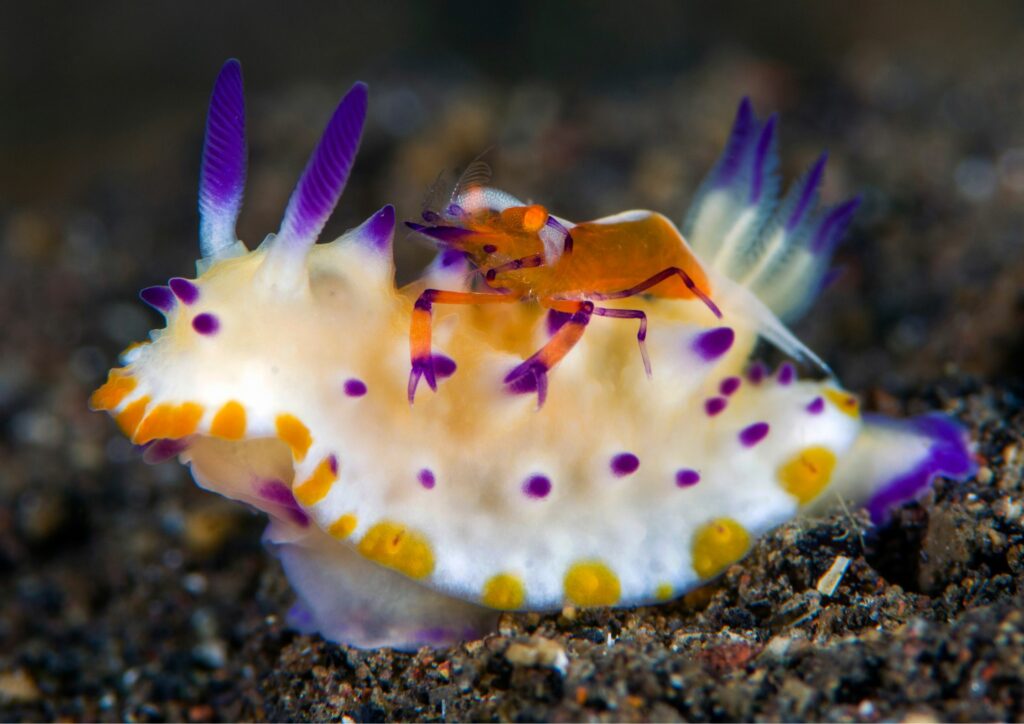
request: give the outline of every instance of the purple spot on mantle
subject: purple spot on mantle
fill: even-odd
[[[177,298],[187,305],[193,304],[199,298],[199,290],[197,286],[189,280],[182,278],[171,278],[168,283],[171,290]]]
[[[795,380],[796,374],[796,370],[792,363],[788,362],[784,362],[779,368],[777,374],[777,380],[780,385],[789,385]]]
[[[613,474],[619,477],[627,476],[635,472],[638,468],[640,464],[640,460],[636,455],[627,452],[618,454],[612,457],[610,464]]]
[[[361,397],[367,393],[367,386],[363,381],[357,378],[350,378],[344,382],[344,390],[346,395],[352,397]]]
[[[676,472],[675,479],[676,485],[681,488],[690,487],[698,483],[701,478],[700,474],[696,470],[690,469],[681,469]]]
[[[200,334],[209,335],[216,333],[219,328],[219,320],[215,315],[208,313],[203,313],[198,315],[193,319],[192,324],[193,328]]]
[[[279,480],[270,480],[262,483],[257,492],[264,499],[284,507],[287,515],[297,524],[303,527],[307,527],[310,521],[294,497],[290,488],[283,482]]]
[[[552,486],[550,479],[543,475],[533,475],[525,481],[522,487],[523,491],[528,497],[537,499],[544,498],[551,492]]]
[[[747,447],[753,447],[763,440],[769,434],[770,426],[766,422],[757,422],[741,430],[739,434],[739,439],[742,444]]]
[[[813,399],[805,408],[810,414],[820,414],[824,409],[824,399],[820,396]]]
[[[332,474],[336,476],[338,472],[338,465],[336,456],[334,454],[330,454],[327,459],[328,465],[330,470]]]
[[[706,400],[704,404],[706,413],[709,416],[715,416],[722,412],[727,407],[727,400],[722,397],[713,397]]]
[[[147,304],[161,312],[169,312],[175,305],[175,299],[168,287],[164,286],[153,286],[142,289],[139,294],[140,298]]]
[[[389,204],[383,207],[365,223],[366,237],[373,249],[382,252],[388,252],[395,224],[395,208]]]
[[[554,309],[550,309],[547,314],[546,320],[547,326],[547,331],[549,336],[553,336],[560,328],[572,318],[572,314],[567,312],[563,312]]]
[[[706,361],[710,361],[719,357],[729,350],[733,344],[735,337],[735,331],[730,327],[719,327],[700,334],[692,341],[693,350]]]
[[[746,376],[749,381],[754,384],[760,384],[764,379],[767,374],[767,369],[763,362],[760,361],[756,361],[747,369]]]
[[[434,474],[430,469],[424,468],[418,472],[417,478],[420,484],[426,489],[432,489],[435,487],[436,481]]]
[[[741,384],[740,377],[732,376],[722,380],[719,386],[720,393],[725,396],[730,396],[737,391]]]

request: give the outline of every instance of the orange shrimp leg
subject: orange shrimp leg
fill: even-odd
[[[572,316],[566,321],[543,347],[508,373],[504,379],[507,390],[514,394],[536,392],[538,397],[538,408],[544,404],[547,392],[547,374],[579,341],[595,310],[592,302],[587,301],[568,304],[561,300],[556,306],[563,308],[558,311],[572,310]]]
[[[668,267],[644,281],[628,289],[612,293],[594,293],[589,295],[591,299],[602,300],[619,299],[637,295],[642,293],[662,282],[674,276],[678,276],[688,289],[704,303],[716,317],[721,318],[722,314],[718,307],[684,270],[678,267]]]
[[[648,323],[646,314],[642,310],[626,309],[620,309],[597,307],[593,310],[595,315],[611,318],[624,319],[639,319],[639,329],[637,334],[637,338],[646,374],[649,379],[652,375],[652,370],[649,355],[646,346],[646,339]]]
[[[436,392],[437,387],[434,364],[435,360],[431,350],[432,328],[432,307],[433,303],[448,304],[484,304],[517,302],[520,297],[510,294],[502,294],[448,291],[433,289],[426,289],[415,302],[410,329],[410,348],[412,363],[408,386],[408,394],[410,405],[414,400],[416,389],[421,378],[425,378],[430,388]]]

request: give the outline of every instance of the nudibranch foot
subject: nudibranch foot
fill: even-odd
[[[396,290],[393,260],[394,209],[388,205],[331,243],[315,243],[351,172],[366,113],[367,88],[357,82],[338,104],[288,203],[280,229],[251,252],[234,235],[246,169],[241,69],[230,60],[214,85],[203,160],[198,276],[143,291],[143,300],[165,315],[165,327],[129,351],[90,400],[154,461],[177,455],[201,486],[265,512],[272,521],[265,536],[300,598],[289,619],[300,630],[362,647],[444,645],[493,629],[499,611],[551,611],[564,607],[636,605],[668,600],[706,583],[742,558],[765,531],[837,499],[866,503],[877,521],[902,500],[919,496],[938,475],[961,479],[973,471],[969,442],[960,426],[941,414],[900,421],[861,415],[858,399],[832,379],[800,379],[790,362],[771,375],[752,355],[762,336],[793,357],[823,364],[784,325],[809,306],[857,201],[818,209],[823,157],[781,198],[775,173],[776,120],[760,123],[744,100],[725,153],[705,183],[687,220],[687,240],[669,219],[652,211],[632,211],[577,225],[482,184],[479,169],[466,174],[447,206],[413,227],[440,242],[439,255],[419,282]],[[409,405],[422,378],[435,392],[420,404]],[[594,315],[639,324],[594,323]]]

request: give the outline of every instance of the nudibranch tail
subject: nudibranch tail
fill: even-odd
[[[682,231],[696,252],[717,271],[749,289],[785,323],[801,317],[821,289],[834,249],[847,229],[860,199],[854,198],[832,209],[818,210],[818,191],[822,182],[827,155],[823,154],[779,201],[776,121],[774,115],[761,125],[746,97],[739,106],[731,133],[719,161],[701,185],[685,218]]]
[[[230,59],[223,66],[217,78],[211,96],[202,158],[199,202],[200,224],[200,249],[203,258],[218,258],[226,255],[237,244],[236,225],[244,194],[247,160],[247,151],[245,131],[245,108],[241,64],[235,59]]]

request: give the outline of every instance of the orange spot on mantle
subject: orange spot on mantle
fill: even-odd
[[[103,385],[93,392],[89,400],[89,406],[94,410],[110,410],[116,408],[128,394],[136,388],[137,384],[136,379],[119,368],[115,368],[109,372],[107,381]]]
[[[204,411],[203,406],[193,402],[187,402],[179,404],[162,403],[153,408],[138,426],[132,438],[134,444],[143,444],[155,439],[176,439],[188,436],[195,432]]]
[[[315,504],[324,498],[337,478],[337,463],[333,457],[328,457],[319,463],[311,476],[305,481],[295,488],[294,494],[299,503],[307,507]]]
[[[296,461],[302,461],[305,457],[312,442],[312,438],[308,429],[299,419],[290,414],[282,414],[277,416],[276,421],[277,436],[289,446]]]
[[[226,403],[221,407],[212,420],[210,431],[212,436],[230,440],[238,440],[245,436],[247,425],[246,409],[238,402],[233,400]]]
[[[144,396],[127,405],[124,410],[115,417],[116,422],[125,435],[131,438],[142,419],[149,404],[150,400],[149,396]]]

